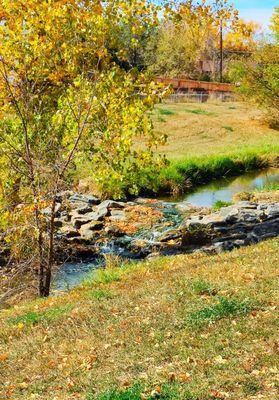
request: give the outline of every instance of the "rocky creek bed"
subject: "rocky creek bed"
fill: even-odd
[[[201,251],[211,253],[224,251],[251,244],[279,235],[279,203],[276,196],[274,201],[267,197],[262,200],[256,197],[256,201],[240,201],[228,207],[224,207],[213,213],[211,206],[216,199],[231,201],[234,194],[245,189],[254,189],[270,182],[275,183],[279,182],[279,169],[272,169],[227,180],[223,180],[196,188],[194,193],[186,194],[184,198],[146,199],[142,198],[125,202],[110,200],[102,201],[97,197],[68,191],[60,194],[57,198],[55,225],[56,225],[56,255],[58,268],[53,283],[53,289],[64,290],[74,286],[82,281],[89,272],[105,265],[108,255],[119,256],[124,259],[135,260],[158,256]],[[0,258],[4,265],[8,249],[3,246]],[[47,207],[44,212],[47,219],[50,211]]]
[[[157,256],[202,251],[211,253],[229,250],[254,243],[279,235],[279,203],[242,201],[228,207],[221,208],[218,212],[213,212],[209,207],[196,207],[185,202],[179,203],[167,202],[159,200],[139,199],[133,202],[119,202],[111,200],[101,201],[93,196],[66,193],[59,200],[56,217],[57,235],[59,245],[57,249],[58,258],[69,261],[56,276],[55,284],[57,289],[63,289],[67,286],[72,286],[82,279],[87,272],[103,264],[104,254],[110,254],[117,255],[127,259],[140,259]],[[62,282],[66,277],[70,278],[67,284]]]

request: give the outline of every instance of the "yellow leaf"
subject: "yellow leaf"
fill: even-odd
[[[24,328],[24,324],[21,322],[17,324],[17,328],[20,330],[22,330]]]

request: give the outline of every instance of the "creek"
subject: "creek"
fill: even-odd
[[[190,205],[198,207],[212,207],[217,200],[228,202],[232,201],[234,195],[241,192],[250,192],[256,189],[259,189],[266,185],[279,183],[279,169],[270,168],[265,170],[249,172],[237,177],[223,178],[205,185],[200,186],[180,197],[159,197],[158,202],[150,203],[150,207],[159,207],[162,212],[163,216],[151,229],[143,229],[132,235],[127,235],[119,239],[109,241],[103,244],[99,252],[100,256],[86,259],[82,259],[78,262],[66,262],[59,269],[55,276],[53,283],[53,292],[55,293],[67,290],[79,284],[100,268],[105,267],[105,258],[103,255],[109,254],[114,255],[118,255],[125,259],[140,259],[144,258],[144,254],[129,253],[129,244],[135,240],[148,242],[151,246],[155,243],[158,236],[173,230],[179,226],[183,219],[182,211]]]

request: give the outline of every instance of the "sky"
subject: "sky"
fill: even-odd
[[[265,29],[268,29],[268,26],[275,7],[279,5],[279,0],[232,0],[232,2],[239,11],[240,12],[240,16],[246,20],[254,20],[262,24]]]

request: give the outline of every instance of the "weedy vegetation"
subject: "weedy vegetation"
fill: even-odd
[[[234,203],[220,200],[217,200],[213,205],[212,209],[215,211],[217,211],[221,209],[222,207],[226,207],[231,205]]]

